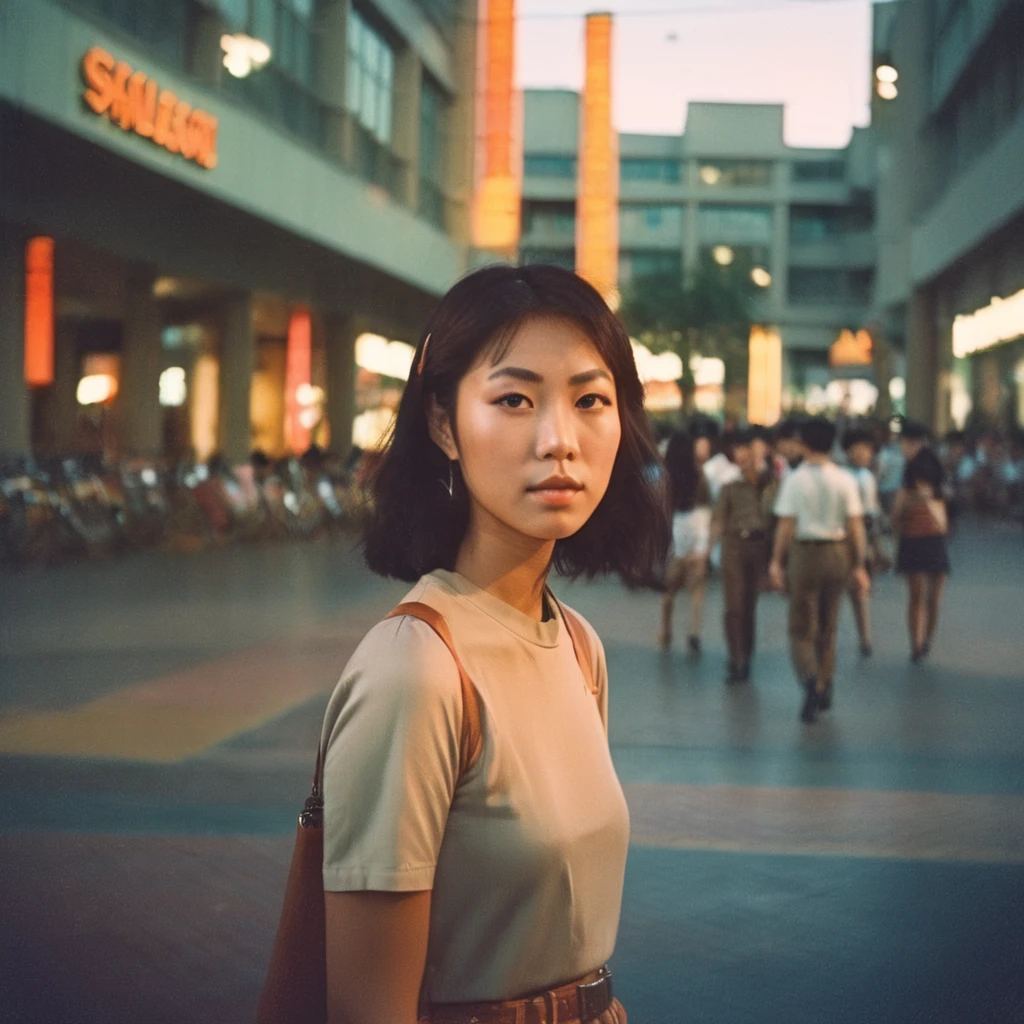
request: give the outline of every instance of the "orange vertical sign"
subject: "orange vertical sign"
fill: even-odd
[[[771,427],[781,417],[782,368],[781,338],[778,331],[754,325],[751,330],[749,341],[748,390],[748,423]]]
[[[476,246],[512,254],[519,245],[521,189],[518,169],[513,167],[515,32],[515,0],[487,0],[483,45],[487,54],[483,68],[483,144],[481,156],[482,170],[474,202],[473,239]]]
[[[285,443],[294,453],[301,453],[309,446],[310,429],[302,423],[302,405],[300,401],[300,389],[310,386],[312,357],[311,346],[311,318],[308,310],[299,308],[292,313],[288,329],[285,384],[286,397]]]
[[[48,237],[34,237],[27,241],[25,255],[26,272],[25,283],[25,381],[29,386],[40,387],[52,385],[54,378],[54,301],[53,278],[54,240]]]
[[[576,267],[578,273],[592,284],[608,299],[616,290],[618,265],[618,154],[617,137],[612,124],[612,15],[602,13],[588,15],[586,19],[586,65],[580,147],[581,154],[577,203],[577,244]]]

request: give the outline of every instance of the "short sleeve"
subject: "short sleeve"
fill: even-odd
[[[796,486],[795,482],[796,474],[792,472],[783,480],[779,489],[775,504],[774,512],[777,517],[793,517],[797,516]]]
[[[714,508],[713,517],[713,521],[719,530],[723,528],[728,516],[728,509],[729,499],[732,488],[728,485],[720,491],[719,496]]]
[[[855,477],[849,472],[842,470],[845,485],[844,502],[845,514],[846,518],[864,515],[864,508],[861,498],[859,485]]]
[[[379,623],[362,642],[349,663],[329,703],[324,726],[324,889],[330,891],[420,891],[432,888],[434,873],[458,776],[462,702],[458,671],[447,647],[426,623],[404,616]]]

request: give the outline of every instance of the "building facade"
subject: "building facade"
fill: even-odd
[[[906,348],[908,413],[939,430],[972,424],[1002,430],[1024,428],[1024,29],[1024,5],[1017,0],[906,0],[875,8],[874,57],[878,73],[893,86],[873,99],[873,119],[879,147],[878,213],[879,237],[878,312],[891,336]]]
[[[757,288],[752,313],[757,321],[778,331],[783,343],[783,398],[797,402],[812,388],[825,389],[833,376],[828,353],[842,331],[863,329],[871,306],[875,258],[873,195],[874,161],[870,133],[857,129],[845,150],[789,148],[783,141],[783,107],[775,105],[693,103],[689,107],[685,131],[677,136],[619,135],[619,289],[624,292],[644,276],[687,273],[705,261],[743,266]],[[579,109],[578,94],[566,91],[529,91],[525,93],[524,167],[521,259],[574,265]]]
[[[458,0],[0,0],[0,451],[70,451],[102,445],[109,453],[147,455],[221,452],[241,462],[254,445],[276,454],[316,439],[347,449],[356,413],[355,340],[365,332],[413,343],[431,305],[466,268],[472,170],[475,30]]]

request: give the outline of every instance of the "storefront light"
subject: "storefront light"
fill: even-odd
[[[898,79],[898,71],[892,65],[886,64],[882,64],[876,68],[875,76],[878,82],[883,83],[895,83]]]
[[[116,396],[118,388],[117,379],[111,374],[94,374],[82,377],[78,384],[76,394],[78,404],[84,406],[106,403]]]
[[[165,369],[161,374],[159,380],[159,402],[162,407],[180,407],[184,405],[187,397],[187,387],[186,372],[184,368],[175,366]]]
[[[895,99],[898,95],[898,89],[894,82],[879,81],[876,86],[876,92],[881,99],[888,101]]]
[[[1024,334],[1024,288],[1008,298],[993,297],[990,304],[972,314],[956,316],[952,330],[952,343],[953,353],[956,358],[963,358],[975,352],[985,350],[1003,342],[1010,341]]]
[[[645,384],[652,382],[673,382],[683,377],[683,363],[679,355],[673,352],[664,352],[656,355],[651,352],[649,348],[631,339],[631,344],[639,378]]]
[[[713,165],[705,165],[700,168],[699,175],[701,182],[709,186],[715,186],[720,182],[722,175],[721,169]]]
[[[411,345],[398,341],[391,341],[379,335],[368,333],[364,333],[357,338],[355,345],[355,358],[357,366],[370,372],[396,379],[407,381],[409,377],[415,350]]]
[[[755,285],[761,288],[766,288],[770,286],[772,278],[769,272],[764,268],[756,265],[751,271],[751,279]]]
[[[267,64],[271,57],[271,49],[265,42],[240,33],[232,35],[228,34],[222,35],[220,42],[224,54],[223,66],[236,78],[245,78],[254,70],[258,70]]]

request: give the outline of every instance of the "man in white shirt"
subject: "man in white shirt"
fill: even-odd
[[[831,422],[817,417],[802,424],[801,435],[807,451],[803,463],[782,482],[774,510],[778,519],[770,575],[774,587],[784,591],[787,582],[783,568],[787,553],[790,597],[789,630],[792,663],[806,694],[800,717],[805,723],[815,722],[818,712],[831,708],[837,622],[843,594],[851,584],[861,590],[870,589],[870,579],[865,567],[866,541],[862,505],[856,481],[847,471],[835,465],[829,457],[837,431]],[[851,548],[853,560],[851,580]]]

